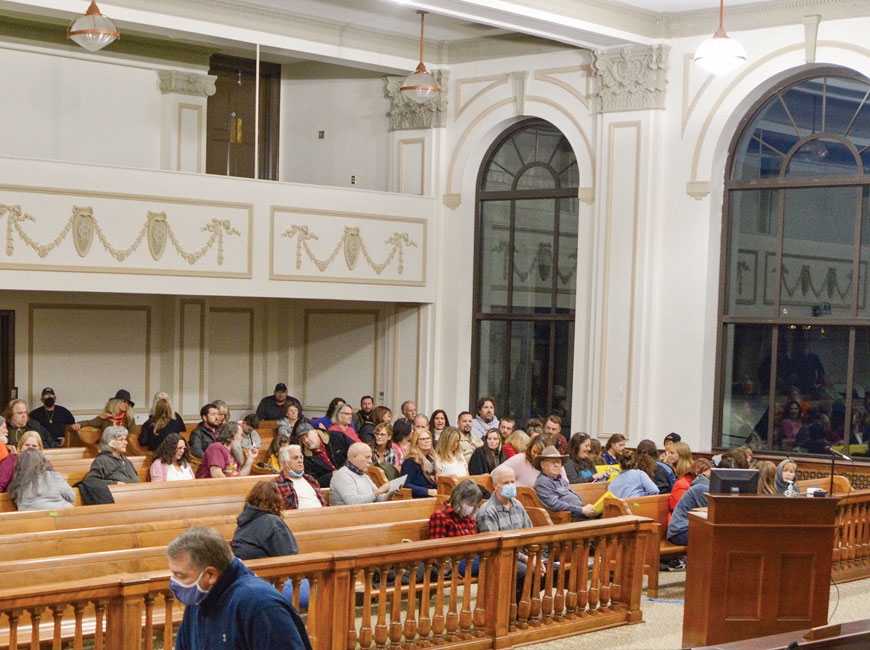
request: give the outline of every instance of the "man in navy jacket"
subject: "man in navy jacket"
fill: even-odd
[[[303,621],[290,603],[269,583],[259,578],[234,556],[227,542],[216,529],[204,527],[194,527],[184,532],[169,544],[167,551],[171,575],[170,588],[177,599],[186,605],[182,622],[176,636],[175,650],[224,649],[231,650],[270,650],[277,648],[292,650],[312,650]]]

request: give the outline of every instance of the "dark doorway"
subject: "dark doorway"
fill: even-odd
[[[11,310],[0,310],[0,400],[3,407],[12,399],[17,397],[17,388],[15,384],[15,312]]]
[[[253,178],[255,171],[255,132],[256,62],[252,60],[216,55],[210,61],[210,74],[217,75],[215,95],[208,98],[207,115],[207,173],[219,175]],[[277,180],[278,170],[278,143],[281,69],[279,64],[260,62],[259,136],[259,179]]]

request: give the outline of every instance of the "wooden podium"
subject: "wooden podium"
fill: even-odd
[[[828,498],[711,495],[706,518],[703,513],[690,513],[689,538],[682,645],[686,648],[736,641],[826,625],[827,619],[835,525],[836,498]]]

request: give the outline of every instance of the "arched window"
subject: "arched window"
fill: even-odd
[[[500,136],[485,157],[478,180],[474,303],[473,352],[470,403],[483,396],[495,399],[497,415],[510,414],[521,427],[529,417],[561,416],[565,428],[570,424],[578,237],[578,199],[579,173],[573,149],[560,131],[545,121],[534,119],[519,123]]]
[[[870,416],[864,415],[870,405],[870,315],[867,292],[870,245],[870,85],[866,77],[840,68],[816,69],[785,81],[750,111],[732,143],[725,186],[722,290],[720,298],[719,381],[717,392],[721,399],[716,423],[721,447],[751,442],[755,448],[817,453],[848,438],[870,440]]]

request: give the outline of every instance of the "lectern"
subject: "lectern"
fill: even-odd
[[[738,496],[710,494],[707,513],[690,513],[688,553],[682,645],[686,648],[736,641],[825,625],[827,619],[835,524],[836,497],[822,498],[744,495]]]

